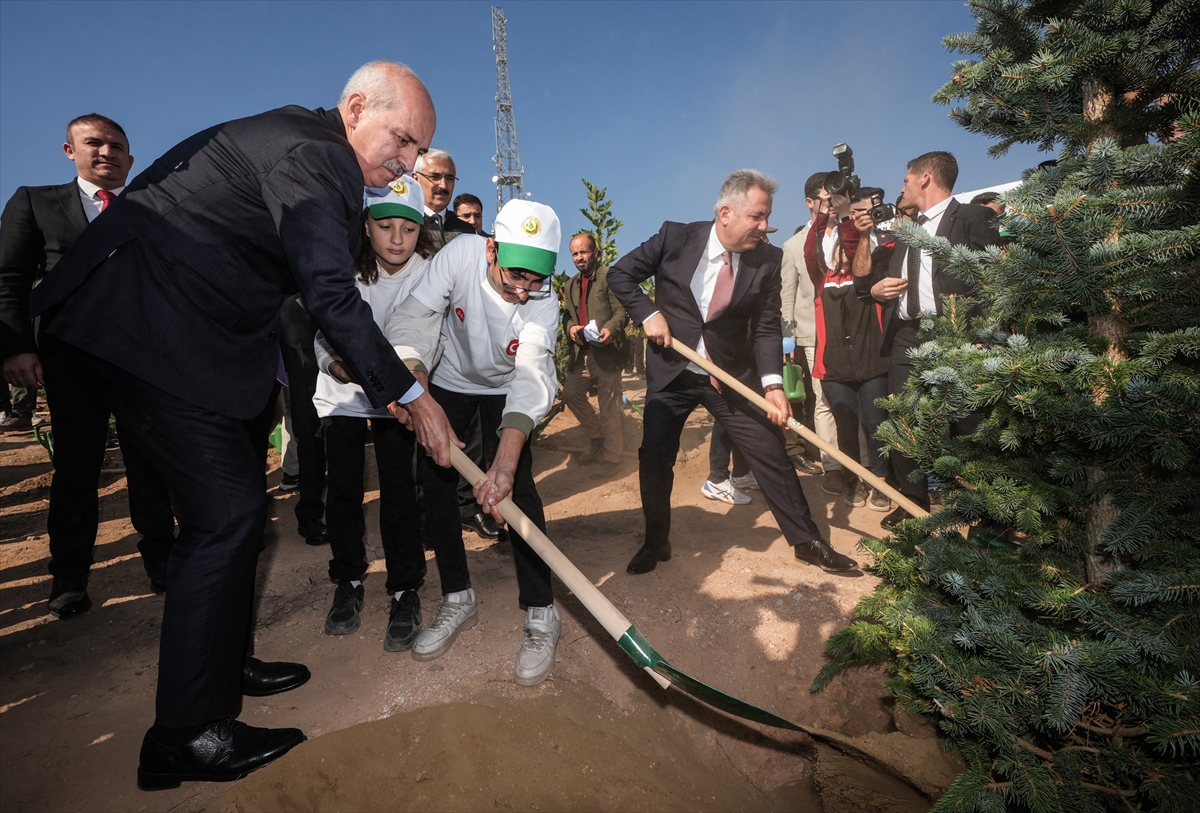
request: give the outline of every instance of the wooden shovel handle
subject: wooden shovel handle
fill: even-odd
[[[835,446],[826,442],[793,418],[789,418],[788,427],[836,459],[870,485],[888,496],[914,517],[927,517],[929,513],[864,467],[857,461],[844,454]],[[766,399],[683,343],[673,340],[670,349],[678,353],[690,362],[694,363],[768,413],[778,412]]]
[[[508,523],[546,563],[614,639],[619,641],[633,625],[603,594],[510,499],[506,498],[498,507],[501,514]],[[451,461],[453,466],[469,483],[475,484],[486,476],[461,449],[451,445]],[[648,667],[644,669],[664,688],[670,688],[671,682]]]

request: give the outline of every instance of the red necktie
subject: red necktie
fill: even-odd
[[[723,263],[718,273],[709,306],[706,321],[711,322],[725,311],[731,301],[734,279],[732,264],[732,256],[730,252],[726,251],[722,253]],[[710,376],[710,382],[719,393],[722,389],[720,384],[714,377]],[[712,356],[708,351],[706,342],[706,354],[711,362]]]
[[[109,190],[103,189],[98,189],[95,196],[101,200],[101,207],[100,211],[103,212],[117,196]]]

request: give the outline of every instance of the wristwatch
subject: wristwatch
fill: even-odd
[[[764,393],[766,393],[775,390],[783,390],[782,384],[776,383],[765,385],[764,389]]]

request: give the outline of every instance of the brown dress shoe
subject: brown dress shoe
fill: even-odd
[[[669,543],[659,547],[644,544],[630,561],[627,567],[627,572],[631,574],[642,574],[654,570],[658,562],[668,561],[671,557],[671,548]]]

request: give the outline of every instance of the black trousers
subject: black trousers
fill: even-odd
[[[492,461],[492,455],[485,457],[481,426],[479,416],[477,411],[463,435],[459,435],[459,439],[466,444],[463,450],[471,460],[485,472],[490,468]],[[480,509],[473,496],[473,484],[468,483],[465,478],[460,477],[458,493],[460,512],[461,518],[465,520],[474,516]],[[495,444],[492,445],[492,453],[494,454]]]
[[[732,475],[736,477],[743,477],[749,470],[749,466],[741,452],[720,423],[715,423],[711,433],[709,455],[710,469],[708,480],[715,484],[723,483],[730,478],[730,465],[732,461]]]
[[[415,435],[393,418],[369,419],[379,477],[380,493],[379,523],[387,571],[386,589],[389,594],[421,587],[427,570],[419,533],[419,518],[414,477],[411,463],[416,445]],[[328,464],[328,489],[326,514],[329,528],[332,557],[329,566],[329,578],[334,581],[362,580],[368,569],[364,539],[366,531],[363,501],[364,496],[365,446],[368,429],[368,419],[344,416],[330,416],[322,420]]]
[[[51,558],[49,569],[54,576],[70,582],[86,582],[93,558],[99,519],[98,489],[108,433],[109,415],[115,410],[109,398],[89,386],[90,377],[78,362],[72,348],[47,335],[38,349],[45,375],[45,387],[51,415],[55,455],[48,516]],[[118,419],[122,456],[125,464],[130,518],[135,529],[142,537],[137,546],[148,574],[166,566],[173,545],[175,522],[170,496],[124,423]]]
[[[168,489],[180,528],[169,561],[169,590],[166,597],[161,632],[156,723],[173,728],[200,725],[235,715],[241,706],[241,680],[251,613],[256,562],[262,543],[268,505],[264,469],[248,423],[192,405],[76,348],[66,348],[71,361],[80,372],[80,382],[94,396],[110,402],[124,433],[141,449]]]
[[[757,480],[763,495],[789,545],[807,544],[823,536],[812,517],[795,471],[785,451],[781,430],[769,421],[763,412],[734,393],[719,394],[706,376],[684,371],[662,391],[649,393],[646,398],[643,441],[639,450],[641,495],[646,525],[646,544],[660,547],[670,541],[670,501],[674,477],[673,470],[685,421],[697,406],[703,404],[725,430],[744,456]]]
[[[459,592],[471,587],[457,496],[458,474],[454,468],[442,468],[427,461],[424,477],[428,530],[433,544],[443,593]],[[430,393],[443,409],[456,435],[465,433],[473,414],[479,412],[485,458],[494,460],[498,442],[498,433],[506,399],[506,395],[475,395],[452,392],[431,384]],[[510,529],[509,536],[513,546],[521,604],[528,608],[552,605],[551,570],[514,529]],[[544,533],[546,527],[542,502],[537,492],[533,476],[531,448],[527,440],[521,452],[515,475],[511,499]]]
[[[907,381],[914,369],[908,354],[909,350],[922,344],[918,337],[918,323],[903,321],[895,336],[888,375],[888,394],[896,394],[902,392]],[[918,473],[917,463],[893,450],[889,456],[894,484],[900,492],[926,510],[930,507],[927,476]],[[982,414],[973,414],[950,425],[950,436],[966,436],[974,433],[982,421]],[[910,478],[917,477],[916,482]]]
[[[289,383],[293,437],[296,444],[299,469],[299,497],[295,510],[296,519],[301,526],[321,520],[325,512],[323,498],[326,482],[326,464],[325,447],[320,435],[321,424],[313,403],[319,369],[316,362],[313,341],[316,329],[313,325],[313,334],[309,336],[306,346],[294,347],[286,341],[281,341],[281,353]],[[298,327],[292,325],[293,329],[299,331]],[[283,313],[288,313],[286,306]]]

